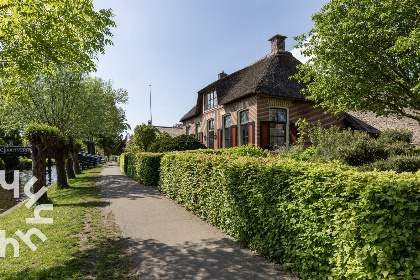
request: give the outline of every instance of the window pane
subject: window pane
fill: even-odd
[[[275,122],[277,121],[276,116],[277,118],[276,112],[277,114],[276,109],[270,109],[269,112],[269,121],[275,121]]]
[[[274,123],[270,123],[270,149],[275,149],[273,148],[285,145],[286,137],[286,125],[284,124]]]
[[[246,111],[241,111],[240,114],[240,122],[241,126],[242,124],[246,124],[250,121],[249,120],[248,110],[244,110]]]
[[[277,112],[277,122],[280,122],[287,123],[287,110],[285,109],[278,109]]]
[[[224,126],[225,128],[229,128],[231,125],[231,117],[232,116],[228,115],[226,117],[225,115],[224,122]]]
[[[271,121],[281,123],[287,123],[287,109],[275,108],[270,108],[269,113],[269,121]]]
[[[209,120],[208,125],[209,128],[207,129],[212,130],[214,129],[214,120]]]

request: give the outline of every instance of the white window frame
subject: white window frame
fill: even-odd
[[[216,108],[217,106],[217,95],[216,90],[212,90],[203,94],[203,111],[206,112]],[[209,96],[210,96],[210,98],[206,98]],[[210,105],[207,104],[210,103]]]

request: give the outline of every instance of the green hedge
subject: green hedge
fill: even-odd
[[[361,173],[352,167],[331,163],[325,164],[302,162],[286,159],[230,156],[205,153],[173,152],[164,155],[161,162],[161,176],[159,189],[169,197],[175,200],[207,221],[219,227],[253,249],[299,274],[302,279],[420,279],[420,258],[419,254],[420,242],[420,173],[370,172]]]
[[[158,185],[160,172],[160,162],[163,154],[159,153],[124,153],[119,158],[121,171],[129,176],[135,180],[140,182],[145,185],[150,185],[154,186]]]

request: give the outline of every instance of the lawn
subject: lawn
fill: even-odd
[[[41,211],[41,216],[47,218],[53,218],[53,224],[26,224],[26,218],[34,217],[33,209],[27,209],[24,205],[5,216],[0,218],[0,230],[6,230],[6,237],[18,239],[20,256],[16,258],[13,255],[13,247],[8,244],[5,258],[0,258],[0,279],[109,279],[134,279],[132,272],[132,262],[120,230],[116,225],[112,213],[104,213],[103,208],[105,201],[95,187],[95,183],[102,168],[96,168],[85,171],[75,179],[69,180],[69,188],[57,190],[56,186],[49,187],[48,194],[54,206],[53,211]],[[37,247],[37,251],[32,251],[15,233],[18,229],[25,233],[32,228],[38,229],[48,238],[43,242],[33,234],[31,240]]]

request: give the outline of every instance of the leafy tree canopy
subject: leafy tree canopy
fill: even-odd
[[[420,2],[416,0],[332,0],[311,18],[315,21],[315,27],[308,33],[295,38],[299,41],[298,46],[305,49],[301,53],[311,58],[306,64],[299,67],[299,73],[293,77],[308,84],[306,89],[310,99],[317,102],[322,100],[321,105],[335,112],[356,110],[361,111],[370,111],[380,115],[387,116],[391,114],[401,117],[407,117],[420,121]]]
[[[22,82],[21,86],[28,96],[28,101],[23,103],[4,103],[0,108],[1,127],[6,131],[17,129],[23,130],[29,123],[34,122],[40,124],[44,124],[57,128],[65,136],[77,139],[85,139],[89,137],[119,135],[127,126],[125,122],[125,111],[117,105],[127,102],[127,92],[122,89],[113,89],[111,82],[107,82],[99,78],[92,78],[78,72],[63,68],[59,68],[55,76],[37,75],[33,82]]]
[[[134,134],[132,138],[129,143],[128,148],[131,152],[148,151],[149,146],[155,141],[156,137],[156,132],[154,126],[147,124],[142,123],[144,124],[138,125],[136,126],[134,130]]]
[[[104,53],[105,45],[113,43],[108,37],[113,36],[109,28],[117,26],[112,19],[113,15],[111,8],[95,11],[91,0],[0,0],[0,67],[1,97],[21,97],[25,93],[19,86],[19,80],[33,79],[36,73],[54,73],[56,69],[54,65],[67,65],[78,71],[89,72],[95,69],[94,61],[99,53]]]

